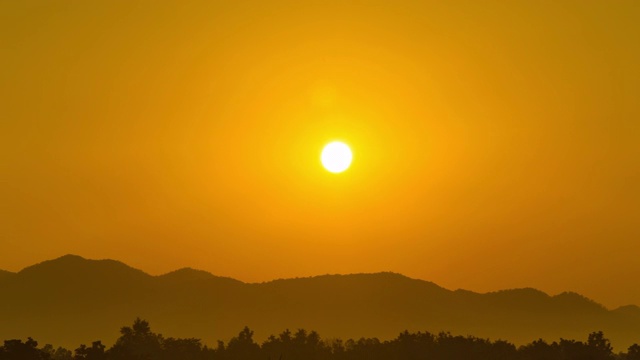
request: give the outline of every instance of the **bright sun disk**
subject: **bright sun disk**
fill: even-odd
[[[324,167],[329,171],[333,173],[339,173],[348,169],[352,161],[352,152],[348,145],[339,141],[335,141],[328,144],[323,148],[321,156],[321,161]]]

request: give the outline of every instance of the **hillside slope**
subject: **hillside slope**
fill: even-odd
[[[73,348],[98,339],[110,345],[118,336],[118,330],[138,316],[149,320],[155,331],[177,337],[197,337],[212,345],[218,339],[227,340],[246,325],[255,330],[258,340],[283,330],[301,328],[317,330],[323,337],[366,337],[393,338],[402,330],[449,331],[456,334],[505,339],[517,343],[529,342],[535,339],[584,338],[590,331],[603,330],[617,349],[624,349],[633,342],[640,342],[640,311],[634,306],[610,310],[578,294],[568,292],[553,297],[534,289],[517,289],[481,294],[462,290],[450,291],[430,282],[412,279],[393,273],[334,275],[279,280],[257,284],[249,284],[194,269],[182,269],[160,276],[152,276],[114,260],[89,260],[76,256],[68,255],[29,267],[15,274],[10,273],[0,277],[0,319],[0,339],[33,337],[41,342]]]

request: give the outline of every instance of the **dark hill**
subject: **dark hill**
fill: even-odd
[[[316,330],[324,337],[350,337],[373,336],[385,339],[395,337],[402,330],[450,331],[454,333],[506,339],[519,344],[537,339],[584,338],[590,331],[603,330],[618,349],[624,349],[633,342],[640,341],[640,310],[636,307],[625,307],[611,311],[574,292],[551,296],[534,289],[518,289],[482,294],[462,290],[450,291],[430,282],[413,279],[394,273],[340,275],[326,275],[308,278],[284,279],[258,284],[249,284],[194,269],[183,269],[159,276],[152,276],[119,262],[110,260],[89,260],[76,256],[66,256],[29,267],[15,274],[0,274],[0,339],[33,337],[42,342],[74,348],[80,344],[99,339],[109,345],[117,338],[119,327],[130,324],[137,315],[147,319],[156,331],[172,336],[201,338],[211,345],[218,339],[228,339],[246,325],[255,330],[258,340],[287,328],[303,328]]]
[[[243,284],[242,282],[234,279],[223,277],[219,277],[205,271],[189,268],[181,268],[183,269],[176,270],[157,277],[160,281],[181,282],[197,282],[218,281],[222,281],[227,282],[230,284]]]
[[[111,260],[88,260],[76,255],[66,255],[59,258],[42,262],[24,269],[17,273],[22,281],[41,281],[46,280],[50,282],[61,283],[72,283],[78,281],[84,281],[90,278],[102,281],[118,281],[126,278],[139,280],[151,277],[148,274],[117,261]]]
[[[626,317],[633,318],[640,322],[640,307],[639,307],[635,305],[626,305],[628,306],[623,306],[616,309],[611,312],[617,314]]]
[[[16,274],[8,271],[2,270],[0,270],[0,283],[5,280],[10,278]]]

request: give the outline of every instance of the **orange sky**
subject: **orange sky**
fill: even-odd
[[[640,302],[638,255],[640,240],[640,1],[310,1],[38,1],[0,1],[0,268],[16,271],[33,263],[72,252],[90,258],[114,258],[157,275],[186,265],[246,281],[334,273],[392,271],[435,282],[445,287],[483,291],[530,286],[552,293],[572,289],[610,306]],[[351,169],[338,175],[323,171],[318,158],[323,145],[337,138],[349,143],[355,155]]]

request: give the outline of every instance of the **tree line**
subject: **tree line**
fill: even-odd
[[[218,340],[217,346],[210,347],[203,344],[200,339],[165,337],[152,331],[147,321],[137,318],[132,325],[121,328],[120,336],[112,347],[108,348],[98,340],[89,345],[82,344],[73,351],[61,347],[55,348],[50,344],[38,348],[38,342],[31,338],[25,340],[5,340],[0,349],[0,360],[640,360],[640,347],[637,343],[629,347],[626,352],[614,353],[610,342],[601,331],[590,333],[585,342],[563,339],[549,343],[541,339],[518,347],[506,341],[500,340],[493,341],[472,336],[455,336],[447,332],[436,333],[403,331],[394,340],[382,341],[376,338],[361,338],[357,340],[322,339],[317,332],[301,329],[294,332],[286,330],[276,336],[272,335],[260,344],[253,339],[253,332],[247,326],[227,343]]]

